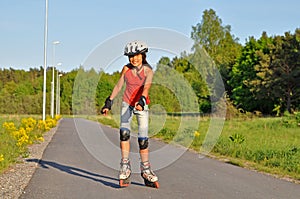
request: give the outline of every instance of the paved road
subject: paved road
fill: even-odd
[[[63,198],[81,199],[86,198],[166,198],[176,198],[233,199],[287,199],[300,198],[300,185],[291,183],[252,171],[207,158],[201,158],[196,154],[192,152],[184,152],[183,149],[175,146],[168,146],[167,151],[172,155],[166,154],[165,158],[159,155],[157,157],[151,157],[154,163],[165,162],[175,153],[177,155],[183,151],[183,155],[167,167],[155,170],[160,179],[160,190],[143,186],[143,181],[138,173],[132,174],[132,184],[126,188],[119,188],[117,177],[118,171],[117,171],[120,154],[115,154],[118,148],[118,130],[99,125],[98,123],[82,119],[70,119],[62,119],[59,125],[56,133],[46,149],[41,160],[31,159],[27,161],[39,162],[39,166],[36,170],[24,193],[20,198],[26,199]],[[151,150],[156,150],[161,149],[167,146],[159,141],[151,140]],[[132,152],[137,147],[136,138],[132,137]],[[138,168],[138,161],[133,157],[132,164]],[[107,143],[111,145],[107,150]]]

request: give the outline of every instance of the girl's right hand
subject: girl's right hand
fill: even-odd
[[[109,110],[108,108],[104,108],[101,110],[101,114],[103,114],[105,116],[108,114]]]

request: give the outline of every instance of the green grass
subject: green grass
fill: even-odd
[[[257,118],[249,121],[238,121],[240,120],[227,121],[219,139],[213,150],[213,153],[223,156],[233,158],[235,162],[239,159],[240,165],[247,164],[256,169],[273,173],[282,176],[289,176],[297,180],[300,180],[300,128],[296,126],[294,127],[287,127],[283,125],[281,120],[277,118]],[[238,142],[238,138],[243,141]]]
[[[250,168],[269,173],[282,177],[288,177],[298,181],[300,180],[300,127],[290,118],[257,118],[247,119],[234,119],[226,121],[222,131],[210,154],[212,156],[222,159],[226,159],[229,163],[240,166]],[[167,143],[173,143],[180,144],[193,150],[199,152],[210,124],[210,118],[198,118],[199,124],[196,130],[194,127],[196,118],[166,117],[150,116],[150,123],[149,132],[150,136],[160,139]],[[109,118],[103,119],[99,121],[106,124],[113,123],[116,128],[119,121],[108,122]],[[134,122],[132,128],[136,130],[136,123]],[[182,130],[178,130],[181,125]]]

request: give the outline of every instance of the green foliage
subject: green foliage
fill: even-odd
[[[151,99],[155,102],[155,100],[159,100],[157,104],[163,105],[167,111],[176,112],[176,111],[187,112],[198,112],[199,110],[197,97],[190,84],[183,74],[173,68],[176,67],[182,69],[186,67],[185,65],[189,63],[181,60],[177,60],[175,65],[168,66],[164,65],[158,65],[153,78],[152,88],[150,94]]]
[[[212,59],[220,72],[227,91],[230,95],[232,89],[228,83],[230,76],[230,72],[239,54],[242,47],[238,42],[238,38],[237,38],[231,33],[231,29],[230,25],[223,25],[221,20],[213,9],[204,10],[201,22],[192,27],[191,37],[194,41],[194,46],[195,54],[197,54],[200,47],[204,49]],[[207,73],[214,77],[213,73]]]
[[[300,123],[300,112],[299,112],[295,114],[295,118],[298,125],[299,127]]]
[[[72,106],[72,97],[74,82],[78,72],[78,70],[74,70],[68,73],[64,73],[62,77],[60,79],[60,101],[61,113],[66,114],[71,114],[73,113]]]
[[[230,141],[231,141],[236,144],[241,144],[245,141],[245,137],[241,134],[237,133],[234,134],[229,136]]]
[[[299,122],[300,121],[299,117],[299,113],[295,114],[291,114],[287,111],[285,111],[281,119],[282,125],[287,128],[296,127],[300,127]]]
[[[97,86],[99,78],[99,74],[93,69],[91,69],[87,71],[82,68],[81,67],[78,71],[73,87],[72,100],[72,110],[73,114],[95,114],[97,113],[97,109],[95,101],[96,91]]]
[[[169,128],[164,128],[155,136],[161,138],[162,138],[163,141],[168,142],[172,141],[176,133],[176,131],[168,129]]]
[[[268,54],[269,56],[270,50],[267,48],[272,44],[272,40],[268,38],[264,33],[260,40],[256,41],[252,36],[250,39],[242,50],[242,52],[232,70],[231,74],[231,78],[229,83],[233,89],[231,98],[234,100],[235,104],[241,106],[244,110],[248,111],[252,111],[259,110],[264,113],[270,113],[272,108],[274,107],[274,102],[271,101],[269,97],[264,94],[266,93],[270,93],[271,89],[267,83],[270,78],[269,74],[273,73],[268,69],[269,65]],[[270,101],[270,102],[266,103],[266,101]]]
[[[237,41],[239,40],[230,33],[232,28],[228,25],[223,25],[221,20],[213,9],[204,10],[201,23],[199,23],[192,27],[191,38],[195,41],[194,47],[195,49],[199,45],[203,46],[204,48],[216,63],[217,66],[225,65],[228,68],[230,64],[235,58],[238,53],[241,46]]]
[[[100,78],[97,86],[96,97],[96,105],[98,108],[98,113],[103,105],[106,99],[111,93],[115,85],[120,77],[120,73],[115,73],[112,75],[107,74],[103,72],[100,74]]]
[[[231,78],[229,83],[233,89],[231,97],[234,101],[236,105],[241,106],[244,110],[249,111],[260,110],[262,113],[269,114],[275,111],[278,116],[280,112],[287,110],[291,113],[294,110],[298,108],[297,103],[299,102],[300,72],[299,61],[300,55],[299,51],[300,47],[300,42],[296,39],[300,31],[298,28],[293,35],[287,31],[284,36],[278,36],[268,37],[266,33],[264,32],[259,40],[255,40],[252,36],[243,48],[242,52],[234,66],[231,73]]]
[[[110,126],[114,128],[118,128],[119,126],[120,125],[116,123],[112,118],[113,117],[107,116],[103,117],[105,116],[101,117],[98,119],[99,122]]]
[[[299,32],[300,34],[300,29],[296,29],[295,33],[291,34],[290,32],[286,32],[284,36],[276,36],[274,39],[274,47],[272,60],[271,66],[273,71],[273,75],[272,94],[276,97],[281,99],[281,103],[285,110],[289,111],[291,113],[297,107],[296,103],[299,101],[300,93],[300,60],[300,42],[298,38]]]
[[[151,98],[151,102],[150,107],[150,109],[153,103],[154,105],[159,104],[164,107],[165,111],[170,112],[180,112],[180,105],[178,100],[172,91],[166,87],[162,85],[157,84],[153,84],[150,89],[150,90],[149,94]]]

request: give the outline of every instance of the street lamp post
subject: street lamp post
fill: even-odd
[[[56,115],[59,115],[59,105],[60,97],[59,99],[60,95],[60,88],[59,77],[63,75],[58,73],[60,72],[57,70],[57,75],[56,80],[57,78],[56,87]],[[61,66],[62,64],[63,63],[58,63],[57,66]]]
[[[44,37],[44,73],[43,90],[43,111],[42,120],[45,121],[46,109],[46,76],[47,58],[47,51],[48,33],[48,0],[45,0],[45,20]]]
[[[55,46],[61,43],[58,41],[54,41],[53,44],[53,66],[52,75],[51,90],[51,117],[54,118],[54,92],[55,88],[54,87],[55,69],[56,62],[55,61]]]
[[[57,80],[58,78],[58,84],[57,89],[58,87],[57,91],[58,89],[57,102],[57,115],[60,115],[60,78],[62,75],[63,74],[59,74]]]

